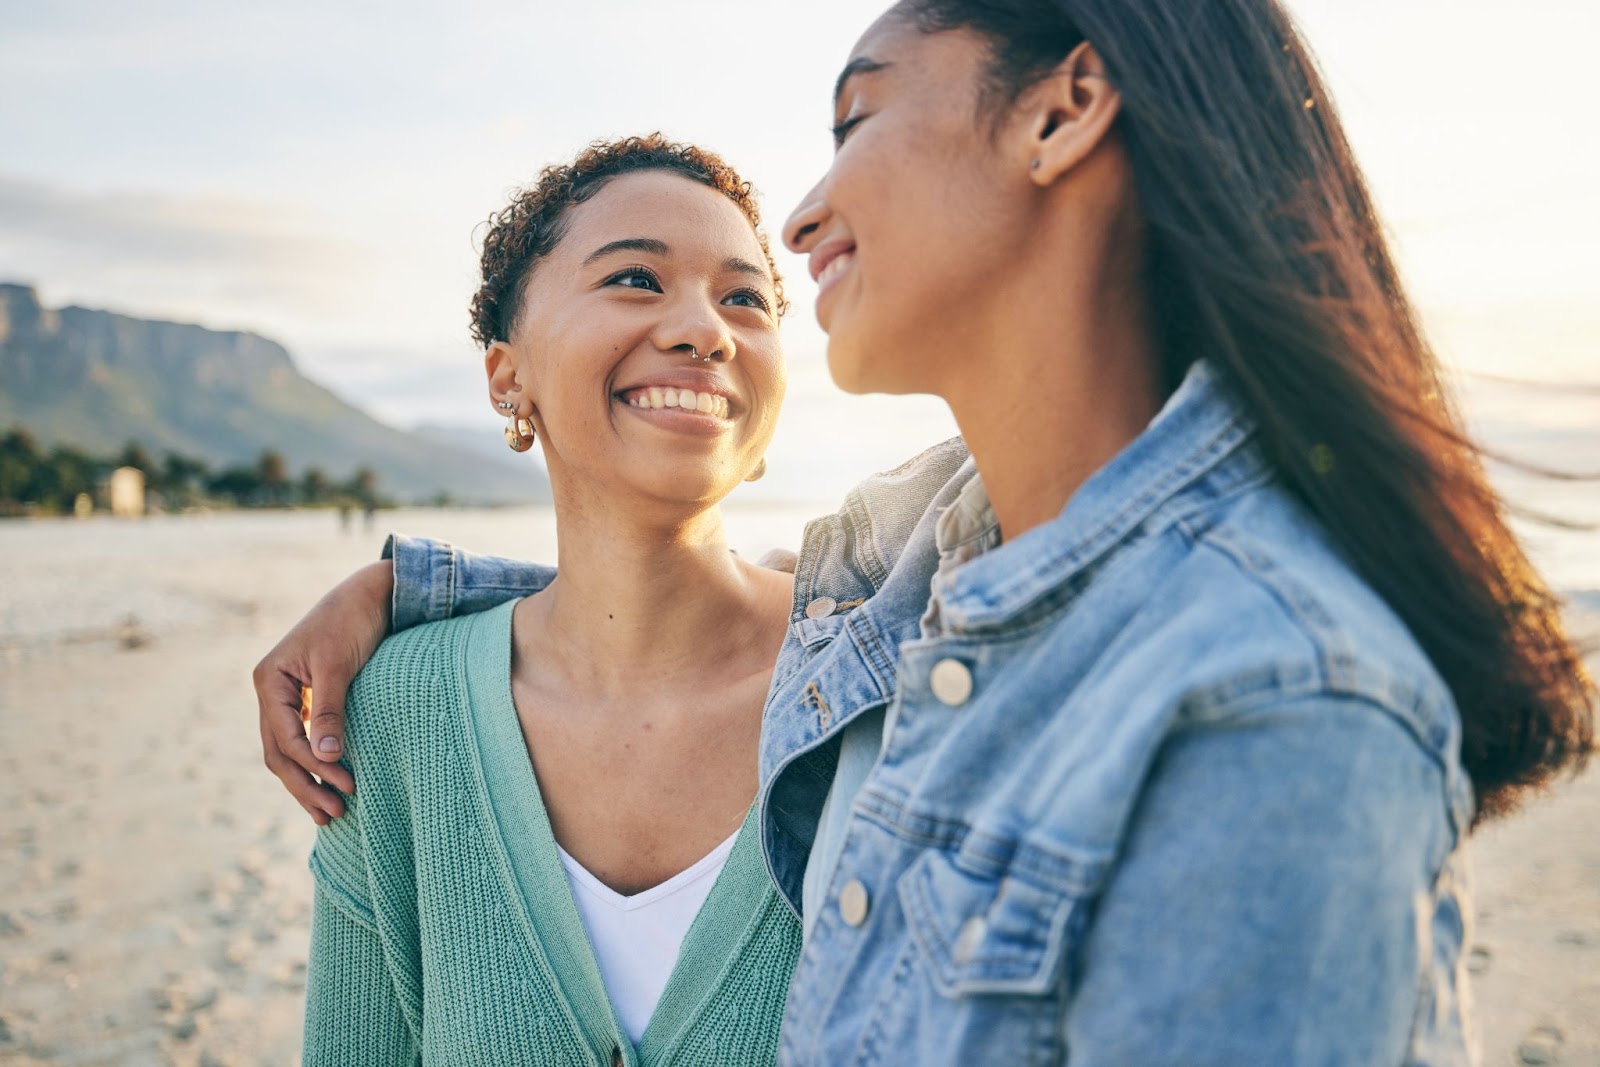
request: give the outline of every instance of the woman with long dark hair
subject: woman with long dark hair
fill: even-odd
[[[1474,821],[1501,813],[1593,749],[1594,691],[1549,594],[1510,532],[1401,287],[1330,99],[1290,20],[1274,0],[907,0],[888,11],[858,43],[835,88],[836,160],[785,228],[791,249],[810,255],[833,376],[847,391],[930,392],[947,399],[964,436],[860,488],[838,515],[811,524],[798,561],[792,617],[762,727],[762,822],[768,867],[805,922],[806,945],[788,999],[782,1054],[787,1063],[1359,1064],[1462,1063],[1470,1057],[1461,960],[1470,920],[1463,847]],[[309,781],[317,769],[270,683],[323,673],[338,687],[352,665],[320,651],[325,635],[364,613],[390,577],[379,568],[316,613],[262,664],[263,726],[302,757],[279,772],[304,803],[337,810]],[[396,626],[430,594],[463,611],[517,580],[518,564],[475,562],[418,587],[416,564],[395,560]]]

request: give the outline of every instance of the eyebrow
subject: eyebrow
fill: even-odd
[[[834,92],[834,104],[837,105],[849,80],[856,75],[874,73],[890,67],[891,63],[875,60],[869,57],[861,56],[852,60],[845,66],[836,80]]]
[[[723,262],[724,269],[733,272],[754,276],[764,281],[771,281],[769,272],[761,267],[749,261],[739,257],[730,257]]]
[[[665,257],[669,252],[669,246],[662,240],[651,238],[624,238],[607,243],[589,254],[584,261],[585,266],[599,259],[616,252],[627,251],[647,253]]]

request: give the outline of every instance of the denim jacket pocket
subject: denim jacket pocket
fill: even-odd
[[[923,854],[901,878],[899,892],[907,923],[926,961],[931,978],[942,995],[953,997],[988,994],[1044,994],[1061,984],[1065,949],[1073,914],[1083,903],[1079,898],[1007,873],[997,876],[968,873],[946,852],[930,851]]]
[[[931,849],[918,857],[897,882],[897,896],[909,936],[892,969],[886,973],[852,1062],[858,1064],[956,1064],[1003,1063],[1016,1067],[1060,1063],[1064,1057],[1062,1021],[1067,994],[1067,958],[1084,898],[1071,892],[1047,887],[1011,871],[973,873],[945,851]]]

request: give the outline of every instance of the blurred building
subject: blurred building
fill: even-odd
[[[115,517],[141,518],[145,512],[145,474],[134,467],[121,467],[111,473],[108,486],[111,511]]]

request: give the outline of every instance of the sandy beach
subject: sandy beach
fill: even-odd
[[[544,512],[381,514],[376,531],[340,533],[331,514],[225,515],[116,524],[110,521],[0,523],[0,930],[0,1064],[159,1065],[288,1064],[298,1062],[310,883],[305,864],[315,828],[262,766],[249,671],[273,640],[330,584],[377,554],[383,528],[428,532],[486,550],[549,555],[554,532]],[[1474,840],[1478,917],[1469,964],[1485,1064],[1600,1065],[1600,810],[1600,766]],[[736,518],[734,544],[748,553],[797,542],[803,513],[772,511]]]

